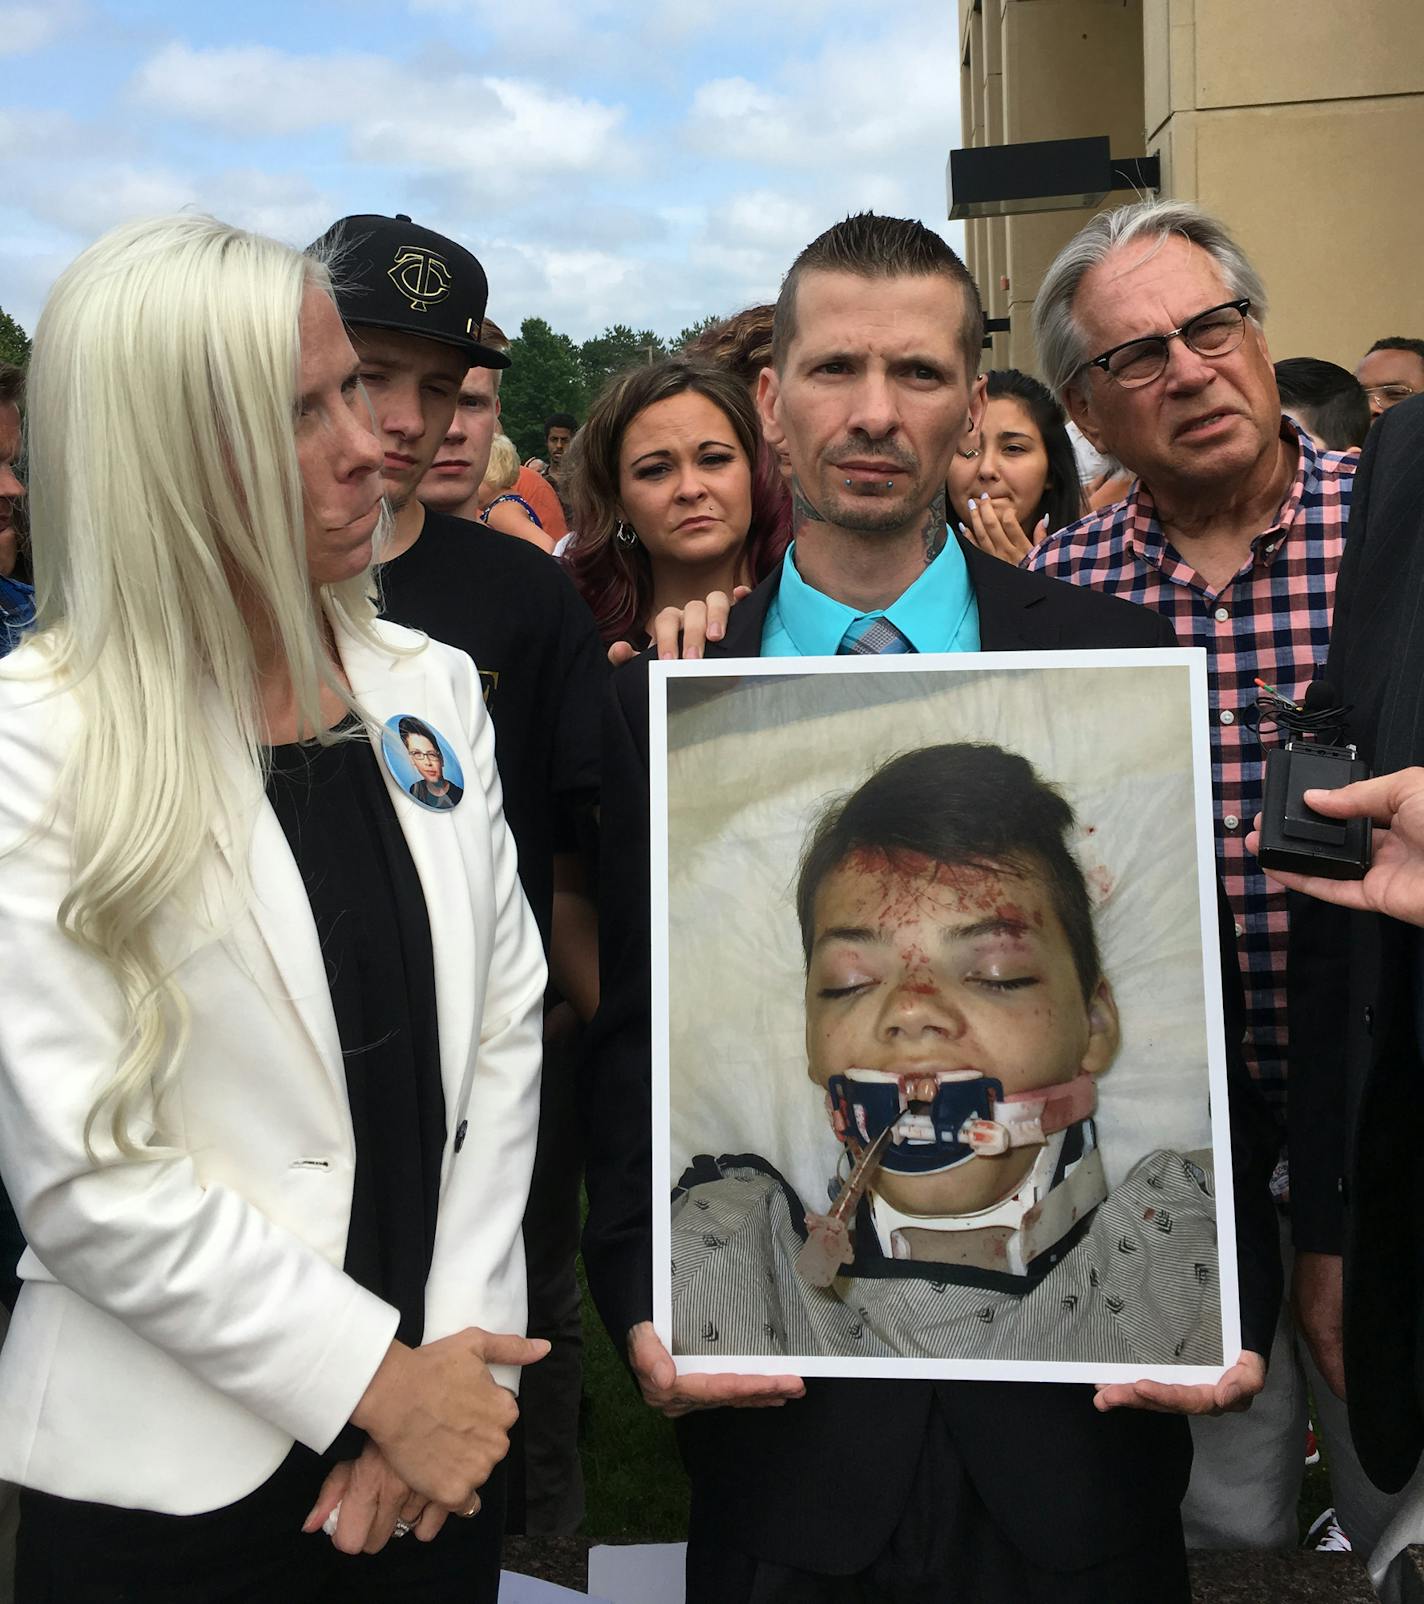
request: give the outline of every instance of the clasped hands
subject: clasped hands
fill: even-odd
[[[394,1340],[351,1418],[369,1437],[359,1458],[332,1467],[302,1528],[316,1533],[339,1504],[340,1510],[333,1542],[343,1553],[378,1552],[397,1530],[397,1521],[425,1542],[435,1537],[450,1514],[474,1515],[480,1503],[477,1491],[508,1452],[509,1433],[519,1413],[513,1394],[493,1379],[489,1364],[533,1364],[550,1350],[547,1341],[471,1328],[415,1349]]]

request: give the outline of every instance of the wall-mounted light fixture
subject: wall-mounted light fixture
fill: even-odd
[[[1013,215],[1064,209],[1097,208],[1114,190],[1157,191],[1160,187],[1160,161],[1157,155],[1113,159],[1108,135],[952,150],[945,171],[950,220]]]

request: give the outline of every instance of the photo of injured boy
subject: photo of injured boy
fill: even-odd
[[[806,1196],[762,1153],[698,1153],[674,1181],[671,1228],[672,1353],[682,1355],[846,1356],[1221,1366],[1223,1342],[1212,1163],[1207,1142],[1190,1154],[1160,1146],[1140,1153],[1110,1187],[1096,1114],[1125,1042],[1112,977],[1104,968],[1087,877],[1070,844],[1079,833],[1072,806],[1025,756],[990,742],[952,741],[901,752],[877,764],[859,785],[820,804],[802,841],[793,898],[804,978],[804,1099],[820,1105],[838,1157],[815,1193]]]

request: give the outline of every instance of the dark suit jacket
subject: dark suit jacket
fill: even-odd
[[[1420,1226],[1424,1179],[1424,1081],[1415,1022],[1417,930],[1394,920],[1346,911],[1302,897],[1292,898],[1288,980],[1291,1056],[1288,1110],[1293,1230],[1297,1249],[1345,1254],[1345,1361],[1352,1433],[1363,1466],[1380,1486],[1391,1491],[1403,1486],[1424,1447],[1424,1232]],[[1377,774],[1424,762],[1424,397],[1391,408],[1372,429],[1357,473],[1348,539],[1338,581],[1332,639],[1324,677],[1351,707],[1347,735]]]
[[[1089,1387],[812,1379],[803,1399],[774,1410],[713,1410],[681,1421],[678,1434],[693,1486],[692,1534],[784,1564],[835,1574],[862,1569],[883,1548],[907,1502],[932,1399],[938,1392],[974,1484],[1003,1530],[1013,1532],[1033,1564],[1049,1569],[1076,1570],[1134,1546],[1176,1508],[1184,1492],[1192,1454],[1185,1420],[1133,1411],[1097,1414]],[[648,713],[646,658],[614,675],[605,727],[601,892],[602,1005],[595,1023],[585,1082],[589,1211],[583,1246],[590,1288],[620,1352],[631,1325],[651,1318]],[[986,651],[1175,645],[1171,625],[1153,611],[1012,567],[962,542],[978,604],[982,647]],[[1252,1244],[1243,1256],[1242,1285],[1257,1290],[1249,1319],[1242,1309],[1248,1347],[1268,1353],[1279,1297],[1279,1269],[1267,1189],[1273,1147],[1263,1115],[1237,1155],[1239,1235]],[[708,646],[707,657],[756,657],[779,570],[735,608],[724,643]],[[1231,924],[1226,922],[1227,1013],[1240,1043],[1242,1016]]]

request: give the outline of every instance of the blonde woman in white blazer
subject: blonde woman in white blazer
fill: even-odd
[[[383,534],[380,455],[324,266],[273,242],[191,215],[121,228],[82,254],[55,287],[36,334],[29,421],[39,615],[35,635],[0,665],[0,1166],[27,1237],[22,1290],[0,1361],[0,1477],[23,1485],[19,1599],[493,1599],[498,1587],[498,1510],[477,1514],[514,1420],[517,1369],[547,1350],[526,1338],[521,1225],[535,1138],[544,965],[501,812],[492,736],[475,671],[464,655],[375,619],[372,558]],[[459,806],[422,807],[380,733],[404,715],[425,721],[463,775]],[[319,839],[333,799],[356,821],[351,849]],[[401,1027],[352,1044],[345,1021],[389,1016]],[[389,994],[362,967],[375,953],[389,966]],[[374,1119],[348,1096],[362,1073]],[[392,1220],[388,1197],[410,1199],[410,1219]]]

